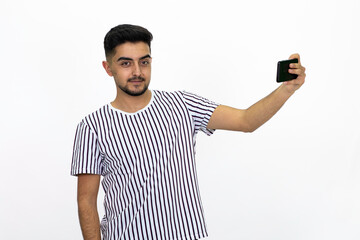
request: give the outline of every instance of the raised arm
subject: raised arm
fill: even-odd
[[[291,81],[285,82],[269,95],[256,103],[247,109],[238,109],[222,105],[218,106],[213,113],[207,127],[210,129],[219,129],[239,131],[247,132],[251,132],[255,130],[266,122],[278,111],[294,92],[302,86],[305,80],[306,75],[305,73],[305,69],[300,62],[300,56],[297,54],[292,54],[289,59],[298,58],[299,62],[291,64],[289,72],[299,75],[298,77]]]
[[[100,224],[99,219],[97,208],[97,200],[98,192],[100,181],[100,175],[88,174],[79,174],[78,177],[78,188],[77,192],[78,210],[80,223],[83,236],[85,240],[101,240],[100,228]]]

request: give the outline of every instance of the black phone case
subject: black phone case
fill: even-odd
[[[298,59],[291,59],[289,60],[279,61],[277,67],[277,80],[275,81],[280,82],[289,81],[297,78],[298,75],[296,74],[292,74],[288,72],[290,67],[289,68],[290,63],[298,63]]]

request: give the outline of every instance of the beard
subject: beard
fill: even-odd
[[[121,84],[117,84],[117,85],[122,91],[131,96],[139,96],[143,94],[147,91],[148,87],[148,84],[144,83],[146,84],[141,88],[139,86],[139,88],[135,90],[130,90],[126,85],[124,86],[119,85]],[[134,77],[129,79],[128,78],[128,82],[135,80],[140,80],[144,82],[145,82],[145,79],[141,77]]]

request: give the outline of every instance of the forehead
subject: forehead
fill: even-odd
[[[127,42],[117,46],[115,49],[115,54],[113,58],[113,59],[117,59],[120,57],[125,57],[134,59],[138,59],[148,54],[150,55],[150,49],[147,43],[142,42],[130,43],[132,42]]]

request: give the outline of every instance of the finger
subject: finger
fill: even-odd
[[[288,66],[291,68],[295,69],[302,68],[301,64],[297,63],[292,63]]]
[[[300,59],[300,55],[297,53],[293,54],[288,58],[291,59],[296,59],[294,58],[298,59],[298,63],[301,64]]]
[[[291,68],[289,69],[289,73],[300,75],[303,75],[305,72],[305,68],[301,66],[299,67],[301,68]]]

